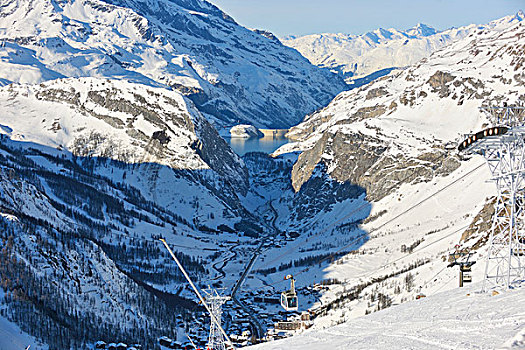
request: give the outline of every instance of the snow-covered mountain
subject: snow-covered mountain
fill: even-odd
[[[219,124],[247,123],[259,126],[288,127],[297,123],[306,115],[327,103],[346,86],[339,77],[313,66],[297,52],[284,46],[277,40],[272,40],[236,24],[234,20],[213,5],[203,0],[179,0],[119,1],[85,0],[52,2],[45,0],[15,0],[3,2],[0,11],[0,80],[4,83],[38,83],[59,78],[76,77],[102,77],[126,80],[148,85],[174,89],[189,97],[208,118]]]
[[[393,69],[407,67],[428,56],[433,52],[471,34],[502,24],[502,22],[515,23],[524,19],[525,15],[520,11],[516,15],[497,20],[486,25],[472,25],[440,31],[421,23],[414,27],[404,31],[382,28],[360,35],[340,34],[315,34],[298,37],[288,37],[281,40],[284,44],[296,49],[314,64],[331,70],[343,76],[350,84],[359,85],[386,74]]]
[[[155,347],[159,337],[206,339],[206,322],[179,272],[156,238],[165,237],[199,286],[225,287],[228,294],[250,261],[255,263],[236,296],[247,308],[226,304],[225,315],[230,332],[242,333],[243,322],[250,316],[267,327],[284,316],[273,302],[286,287],[283,275],[296,275],[301,309],[316,310],[315,330],[414,298],[417,293],[431,294],[455,287],[457,271],[445,268],[447,254],[459,241],[463,248],[482,246],[474,256],[481,261],[485,253],[482,244],[488,232],[478,222],[490,220],[490,206],[494,188],[480,158],[463,159],[454,152],[458,135],[481,128],[488,120],[476,110],[484,103],[519,103],[525,99],[524,22],[501,20],[499,24],[470,34],[407,69],[360,88],[339,94],[328,106],[308,116],[288,134],[297,141],[283,147],[272,157],[262,154],[235,155],[207,118],[227,123],[258,104],[264,116],[245,117],[257,125],[277,125],[276,112],[263,106],[278,105],[291,112],[293,103],[316,106],[316,87],[333,80],[267,33],[244,30],[210,4],[201,1],[115,2],[48,2],[23,0],[4,3],[0,20],[5,33],[1,49],[5,86],[0,87],[0,243],[0,324],[8,324],[9,332],[23,331],[20,342],[45,342],[51,349],[82,348],[101,340]],[[210,105],[231,108],[232,114],[211,114]],[[474,280],[480,280],[482,262],[474,266]],[[304,100],[295,100],[293,89],[301,87]],[[328,284],[320,291],[314,282]]]
[[[203,275],[214,277],[214,272],[207,270],[207,257],[250,240],[242,237],[243,228],[234,226],[247,218],[257,227],[256,221],[238,199],[249,190],[245,165],[188,99],[177,92],[123,81],[92,78],[70,78],[45,82],[38,85],[10,85],[0,88],[0,102],[2,106],[0,152],[0,217],[2,247],[0,268],[2,300],[8,307],[0,315],[16,322],[23,330],[48,344],[52,349],[69,347],[78,348],[101,339],[131,339],[151,348],[159,335],[174,336],[184,320],[168,316],[174,311],[186,317],[193,304],[174,292],[182,280],[180,274],[171,268],[167,253],[160,250],[155,238],[161,234],[172,244],[184,248],[184,253],[178,253],[194,276]],[[223,232],[213,245],[209,237],[217,234]]]
[[[505,101],[511,104],[520,102],[523,98],[522,57],[519,50],[525,43],[520,39],[524,32],[525,22],[502,21],[499,25],[458,41],[420,61],[415,65],[401,72],[393,73],[366,86],[340,94],[325,108],[305,118],[303,122],[290,130],[288,135],[299,142],[286,145],[276,152],[303,151],[295,167],[313,160],[308,155],[317,155],[314,164],[323,159],[332,175],[339,180],[347,179],[337,171],[352,173],[354,158],[346,158],[344,163],[331,164],[330,158],[324,156],[360,147],[360,143],[341,145],[343,149],[333,150],[339,139],[353,138],[370,143],[370,147],[363,148],[363,156],[374,162],[367,165],[374,168],[354,175],[353,181],[370,189],[375,186],[383,186],[384,182],[377,182],[372,177],[379,175],[381,168],[377,162],[388,168],[400,163],[400,158],[408,158],[429,153],[428,157],[438,157],[440,147],[447,154],[445,145],[455,142],[462,133],[478,129],[486,122],[477,109],[483,104]],[[296,176],[293,180],[297,190],[308,176],[302,180]],[[389,191],[381,192],[374,195],[381,199]],[[409,172],[414,169],[404,169]]]
[[[0,253],[0,315],[2,323],[31,335],[51,349],[84,348],[99,340],[134,343],[153,349],[160,336],[183,337],[191,323],[191,332],[199,341],[206,330],[197,318],[200,310],[184,286],[183,279],[155,238],[164,235],[195,280],[231,287],[237,279],[255,239],[274,230],[263,216],[269,209],[258,210],[267,198],[250,190],[249,169],[212,127],[244,122],[259,126],[287,127],[300,121],[305,114],[321,107],[347,86],[338,76],[310,64],[304,57],[266,34],[245,29],[208,2],[199,0],[117,1],[73,1],[17,0],[0,4],[0,104],[3,110],[0,119],[0,217],[2,249]],[[22,341],[34,341],[25,335]]]
[[[253,246],[267,239],[279,246],[291,238],[267,218],[279,216],[271,202],[282,188],[293,199],[293,190],[289,178],[292,162],[288,159],[275,160],[265,155],[253,155],[240,159],[190,100],[178,92],[122,80],[89,77],[57,79],[36,84],[10,84],[0,88],[0,104],[3,108],[0,118],[0,241],[4,247],[0,253],[0,316],[12,322],[23,331],[54,349],[89,346],[99,340],[137,343],[151,349],[160,337],[182,338],[187,324],[192,324],[191,334],[201,341],[206,333],[191,291],[184,289],[184,280],[156,239],[160,235],[165,237],[194,278],[217,286],[232,287],[252,253]],[[334,200],[325,197],[318,200],[325,206]],[[231,316],[242,312],[230,306]],[[301,207],[294,211],[295,217],[300,215]],[[290,204],[284,200],[279,209]]]
[[[479,281],[483,275],[485,251],[495,187],[481,157],[464,158],[457,154],[456,147],[463,134],[480,130],[491,122],[479,109],[482,105],[495,104],[522,105],[525,100],[525,63],[522,53],[525,48],[525,22],[504,20],[494,26],[475,33],[433,53],[408,69],[388,75],[366,86],[341,93],[325,108],[309,116],[288,134],[297,141],[281,147],[274,155],[297,157],[293,165],[291,181],[297,194],[294,204],[305,212],[324,196],[336,198],[339,192],[321,187],[329,179],[335,184],[351,186],[360,190],[357,198],[347,194],[327,206],[314,209],[314,216],[296,218],[292,215],[278,223],[305,234],[288,245],[287,254],[276,273],[270,275],[275,282],[280,272],[296,275],[303,299],[318,316],[313,328],[321,328],[398,303],[413,299],[420,293],[428,295],[457,286],[457,271],[446,268],[449,254],[457,243],[462,251],[472,250],[478,263],[473,268],[474,280]],[[309,265],[301,265],[302,259],[316,255],[321,261],[326,250],[334,252],[335,261],[320,271]],[[311,283],[323,279],[329,282],[328,291],[322,293],[321,301],[310,304]]]

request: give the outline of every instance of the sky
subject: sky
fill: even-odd
[[[230,15],[240,24],[249,28],[266,29],[281,37],[289,35],[303,35],[317,33],[337,33],[360,34],[379,28],[394,28],[402,30],[410,28],[419,23],[424,23],[440,30],[471,24],[483,24],[495,19],[508,15],[514,14],[521,9],[525,10],[525,0],[208,0]]]

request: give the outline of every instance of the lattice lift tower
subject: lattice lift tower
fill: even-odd
[[[209,350],[235,350],[233,344],[221,325],[222,311],[222,306],[229,297],[220,296],[217,291],[211,288],[206,291],[206,298],[203,298],[199,291],[174,253],[164,239],[160,238],[160,240],[167,249],[175,262],[200,300],[202,304],[206,309],[210,315],[211,321],[210,330],[207,348]]]
[[[479,154],[484,157],[488,165],[497,188],[497,196],[494,216],[489,241],[483,287],[484,291],[491,286],[502,286],[510,289],[516,282],[525,280],[525,164],[525,107],[512,107],[504,105],[503,107],[481,107],[482,112],[487,113],[492,126],[475,134],[470,134],[459,146],[459,151],[469,154]]]
[[[211,322],[209,335],[208,342],[208,349],[219,350],[227,350],[228,348],[225,340],[226,340],[221,331],[222,309],[222,305],[231,298],[219,295],[215,289],[210,288],[210,289],[204,291],[206,295],[205,294],[205,299],[208,303],[210,310],[211,316],[210,314]]]

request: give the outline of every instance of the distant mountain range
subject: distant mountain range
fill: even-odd
[[[317,66],[327,68],[341,75],[348,83],[360,85],[364,82],[368,82],[372,79],[363,79],[375,73],[372,78],[386,74],[393,69],[407,67],[428,56],[433,52],[473,33],[496,26],[502,21],[517,22],[525,18],[524,12],[520,11],[514,16],[510,16],[503,19],[494,21],[486,25],[472,25],[440,31],[421,23],[414,27],[404,31],[393,29],[379,29],[360,35],[323,33],[296,37],[292,36],[284,38],[281,42],[296,49],[311,62]]]

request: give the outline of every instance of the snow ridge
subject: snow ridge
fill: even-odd
[[[380,28],[362,35],[338,34],[329,33],[308,35],[300,37],[289,37],[282,40],[284,44],[294,48],[300,52],[314,64],[331,70],[341,75],[350,83],[357,79],[363,78],[375,72],[387,69],[407,67],[428,56],[433,52],[473,33],[492,28],[511,25],[521,21],[525,18],[524,13],[520,10],[517,14],[493,21],[486,25],[471,25],[439,31],[427,25],[420,23],[414,27],[404,31],[391,28],[385,29]]]
[[[303,116],[325,104],[346,86],[341,79],[312,65],[294,50],[284,46],[277,40],[271,40],[238,25],[228,16],[208,2],[192,0],[107,1],[97,0],[82,0],[51,2],[43,0],[12,0],[5,2],[0,11],[0,80],[3,84],[16,83],[36,83],[66,77],[101,77],[124,80],[177,90],[187,96],[216,123],[230,125],[240,120],[256,126],[288,127],[299,122]]]

